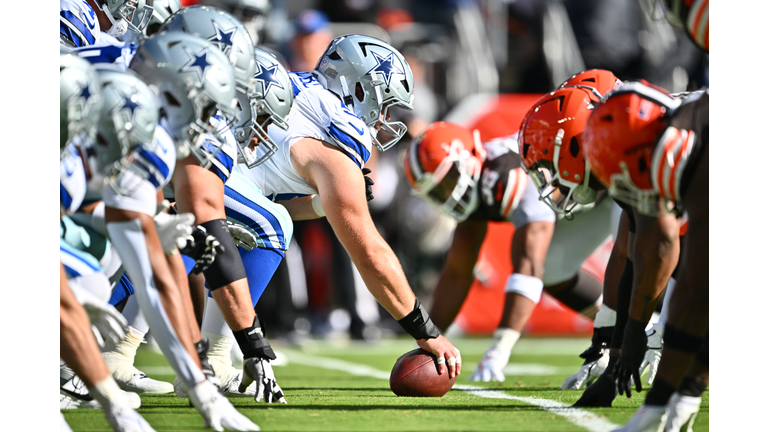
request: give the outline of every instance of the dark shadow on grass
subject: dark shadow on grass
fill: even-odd
[[[251,408],[262,409],[270,407],[285,410],[305,410],[328,411],[345,411],[350,412],[365,411],[388,410],[406,411],[411,410],[448,411],[541,411],[541,408],[525,404],[516,405],[512,400],[510,404],[499,404],[478,406],[474,405],[465,406],[448,404],[444,405],[413,405],[391,404],[367,405],[363,406],[359,405],[338,405],[308,404],[296,405],[298,404],[279,405],[241,406],[237,406],[238,410]]]

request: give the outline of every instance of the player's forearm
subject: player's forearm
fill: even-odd
[[[632,299],[630,305],[630,317],[642,323],[647,323],[650,319],[661,294],[665,288],[679,258],[679,236],[677,223],[673,216],[667,217],[666,215],[657,219],[638,217],[637,231],[634,241],[634,271]]]
[[[376,299],[394,318],[398,320],[404,317],[412,311],[414,307],[415,296],[410,287],[398,260],[389,246],[382,239],[364,248],[361,253],[349,253],[353,260],[370,292]]]

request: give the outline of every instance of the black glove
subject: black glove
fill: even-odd
[[[624,329],[624,337],[619,361],[616,374],[616,382],[619,394],[626,394],[627,398],[631,397],[631,379],[634,378],[637,393],[642,391],[639,368],[643,361],[645,353],[647,349],[647,336],[645,332],[645,325],[635,320],[630,317]]]
[[[369,202],[373,200],[374,198],[372,190],[372,185],[374,185],[374,182],[370,177],[366,176],[372,172],[369,168],[363,168],[362,171],[365,181],[365,185],[367,201]]]
[[[610,407],[617,394],[617,390],[615,382],[615,373],[618,359],[612,356],[604,373],[590,386],[586,389],[580,398],[572,407]]]
[[[179,248],[180,253],[188,256],[195,260],[195,265],[192,270],[193,273],[198,274],[206,270],[212,264],[215,259],[216,255],[224,252],[224,248],[214,236],[208,234],[206,229],[202,225],[198,225],[193,228],[192,234],[180,240],[184,241],[185,245]]]

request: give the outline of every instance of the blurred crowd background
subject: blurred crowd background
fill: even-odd
[[[405,56],[413,70],[415,82],[414,111],[396,113],[408,126],[408,134],[392,149],[383,153],[375,151],[367,166],[372,169],[375,199],[368,204],[379,231],[397,254],[415,293],[427,307],[456,223],[433,210],[426,201],[411,194],[402,169],[402,156],[410,141],[436,120],[464,122],[500,94],[540,94],[550,91],[576,72],[592,68],[609,69],[622,80],[644,79],[674,93],[708,86],[709,56],[695,46],[683,32],[670,26],[665,20],[650,21],[636,0],[182,0],[182,5],[209,4],[231,12],[244,23],[258,45],[275,53],[290,70],[311,71],[333,37],[350,33],[367,34],[389,42]],[[403,330],[372,298],[353,264],[325,219],[295,222],[295,235],[287,255],[256,308],[271,337],[301,338],[348,336],[353,339],[372,341]]]

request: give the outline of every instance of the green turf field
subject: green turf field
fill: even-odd
[[[625,423],[642,402],[645,392],[628,399],[619,395],[612,408],[586,409],[569,408],[581,395],[582,391],[563,391],[558,388],[567,376],[575,372],[581,364],[578,354],[590,344],[588,339],[523,338],[516,345],[505,372],[508,379],[503,383],[475,383],[467,380],[490,343],[490,339],[450,338],[462,353],[464,368],[453,390],[441,398],[407,398],[395,396],[389,389],[389,372],[399,356],[416,347],[411,339],[384,340],[375,344],[344,342],[314,341],[302,347],[284,345],[274,340],[273,345],[279,357],[274,371],[288,401],[288,405],[256,404],[252,399],[230,399],[239,411],[258,424],[263,431],[480,431],[610,431]],[[157,431],[203,431],[202,419],[188,401],[172,395],[142,396],[143,406],[138,410]],[[152,377],[172,382],[175,375],[162,355],[143,345],[137,357],[136,366]],[[73,431],[111,431],[100,410],[64,410],[64,415]],[[709,431],[709,391],[706,391],[693,429],[697,432]]]

